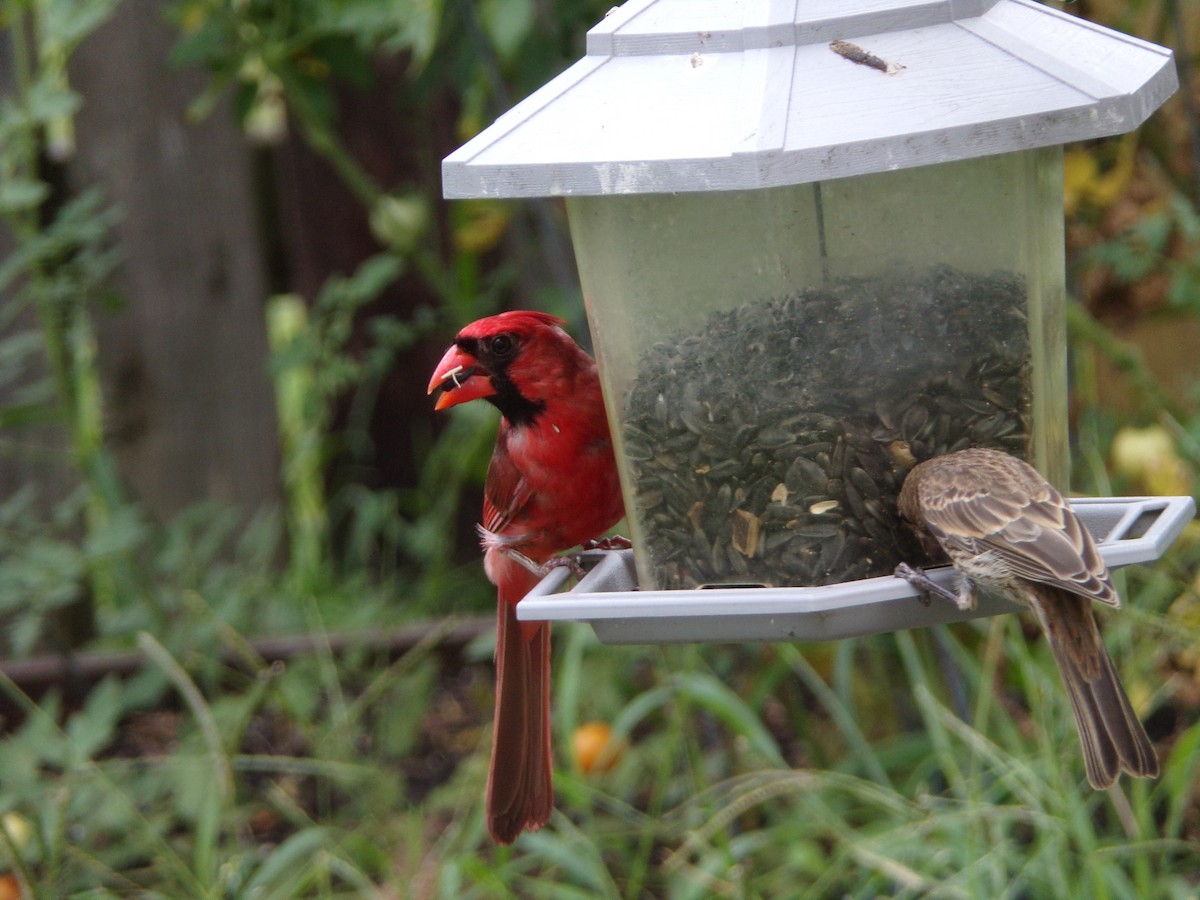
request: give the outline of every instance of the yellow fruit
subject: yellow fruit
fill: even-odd
[[[464,211],[463,219],[455,226],[454,241],[457,248],[466,252],[477,254],[486,253],[498,246],[507,230],[513,215],[513,206],[502,201],[479,200],[471,201]]]
[[[1155,495],[1168,495],[1187,494],[1191,492],[1191,474],[1186,464],[1177,454],[1173,438],[1166,429],[1157,424],[1141,429],[1124,427],[1115,436],[1111,452],[1114,469],[1129,479],[1139,489]]]
[[[8,838],[15,847],[21,848],[25,846],[32,834],[32,826],[28,820],[19,813],[11,811],[0,816],[0,825],[7,834]]]
[[[572,755],[579,770],[586,774],[611,771],[624,753],[626,746],[623,740],[613,741],[611,726],[604,722],[592,721],[579,726],[573,733],[571,743]]]
[[[1115,436],[1111,451],[1112,460],[1115,468],[1124,475],[1133,479],[1142,478],[1153,464],[1162,456],[1172,454],[1174,449],[1171,437],[1165,429],[1157,425],[1141,429],[1127,427],[1121,429]]]

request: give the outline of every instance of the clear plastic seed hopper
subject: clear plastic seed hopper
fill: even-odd
[[[588,33],[587,55],[443,161],[445,197],[564,197],[625,494],[633,551],[609,553],[570,594],[558,594],[566,575],[557,571],[517,608],[520,618],[589,620],[604,641],[635,642],[835,638],[965,618],[949,604],[920,605],[910,586],[890,575],[898,561],[924,561],[895,514],[895,496],[906,469],[919,460],[968,446],[991,446],[1026,458],[1061,489],[1067,485],[1068,459],[1061,144],[1129,131],[1141,123],[1178,87],[1170,52],[1024,0],[840,0],[833,2],[629,0]],[[1113,566],[1156,559],[1195,513],[1191,498],[1076,500],[1076,508]],[[973,615],[991,615],[1011,608],[989,599]]]

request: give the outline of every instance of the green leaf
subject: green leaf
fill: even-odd
[[[18,176],[0,180],[0,213],[8,214],[25,211],[37,207],[45,200],[49,193],[48,185],[35,179]]]
[[[136,548],[146,539],[148,532],[147,527],[137,507],[130,505],[112,512],[104,525],[88,534],[83,543],[83,551],[90,560],[96,560],[128,552]]]
[[[168,63],[174,67],[182,67],[203,65],[220,72],[225,72],[236,68],[236,60],[234,55],[237,49],[228,32],[220,23],[209,20],[194,31],[182,35],[172,48],[168,55]]]
[[[1134,242],[1127,236],[1096,247],[1090,256],[1111,267],[1114,275],[1120,282],[1127,284],[1135,282],[1145,277],[1154,270],[1160,259],[1159,254],[1148,250],[1144,245]]]
[[[61,424],[63,420],[63,415],[61,409],[41,403],[14,403],[0,406],[0,430],[18,429],[28,427]]]
[[[567,884],[584,886],[587,890],[586,896],[594,898],[620,898],[620,893],[613,881],[611,874],[595,843],[591,841],[572,824],[564,821],[562,825],[564,833],[560,834],[554,831],[543,831],[527,834],[522,839],[522,845],[560,868],[567,877],[563,879]]]
[[[211,759],[202,753],[177,752],[163,760],[162,773],[169,783],[174,814],[193,822],[198,821],[204,814],[206,808],[214,796],[219,796],[220,792],[214,780]]]
[[[251,82],[239,81],[233,93],[233,104],[235,117],[244,128],[248,118],[255,107],[258,96],[257,86]]]
[[[345,286],[347,293],[352,293],[359,302],[368,302],[376,297],[400,275],[404,267],[403,261],[392,254],[382,253],[369,258],[362,263]]]
[[[735,693],[713,676],[697,672],[681,674],[670,679],[667,683],[643,692],[628,703],[614,719],[613,728],[615,736],[626,736],[655,708],[669,703],[677,696],[686,696],[694,703],[705,708],[734,732],[745,738],[753,750],[774,766],[785,768],[786,764],[775,740],[752,709]]]
[[[423,67],[430,59],[436,46],[442,14],[442,0],[407,0],[401,26],[393,37],[384,41],[384,49],[393,52],[407,50],[412,53],[414,64],[417,68]]]
[[[257,869],[245,885],[244,894],[248,896],[292,896],[278,893],[308,875],[312,871],[313,859],[321,849],[331,842],[331,835],[327,828],[312,827],[293,834],[276,847]]]
[[[1200,210],[1192,204],[1186,196],[1180,193],[1174,193],[1170,201],[1170,208],[1183,240],[1190,243],[1200,239]]]
[[[77,112],[82,102],[80,96],[65,86],[62,82],[48,78],[42,78],[31,84],[26,96],[27,108],[33,121],[43,123],[71,116]]]
[[[114,675],[106,678],[89,693],[85,709],[71,716],[66,725],[66,732],[70,742],[70,749],[77,765],[91,759],[112,742],[116,731],[116,727],[124,712],[123,693],[119,680]]]
[[[310,53],[325,62],[333,75],[345,80],[356,87],[364,88],[371,83],[373,74],[369,55],[363,52],[358,43],[348,37],[335,35],[314,42],[309,49]],[[375,4],[386,9],[387,5]]]
[[[1173,747],[1163,767],[1161,796],[1166,800],[1167,813],[1162,833],[1165,838],[1180,836],[1188,813],[1189,799],[1194,797],[1194,793],[1188,786],[1196,784],[1196,776],[1200,768],[1200,722],[1189,727],[1174,740]]]
[[[532,0],[484,0],[480,8],[483,24],[499,56],[506,61],[513,58],[532,29],[535,16],[535,7]]]
[[[1146,248],[1158,254],[1163,253],[1174,229],[1174,223],[1173,218],[1165,213],[1157,213],[1144,217],[1132,226],[1130,233],[1132,237]]]
[[[42,349],[42,338],[39,332],[31,330],[13,334],[0,340],[0,366],[23,367],[27,361],[38,356]]]
[[[752,748],[772,765],[786,768],[786,763],[775,740],[752,709],[735,693],[723,683],[710,675],[697,672],[676,677],[673,681],[676,690],[681,694],[689,696],[692,701],[706,708],[735,732],[746,738]]]
[[[34,602],[47,608],[68,603],[77,598],[84,569],[84,559],[78,549],[68,542],[46,537],[33,537],[26,542],[19,553],[7,558],[0,570],[0,608],[22,609]]]
[[[44,53],[49,48],[58,49],[61,53],[73,47],[105,22],[115,10],[120,0],[46,0],[38,6],[42,13],[39,22],[39,35]]]
[[[1182,264],[1170,261],[1169,269],[1171,274],[1168,296],[1169,303],[1176,308],[1200,313],[1200,266]]]

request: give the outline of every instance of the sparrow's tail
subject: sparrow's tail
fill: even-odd
[[[1081,595],[1043,587],[1038,592],[1037,602],[1032,605],[1045,631],[1069,697],[1082,746],[1089,783],[1096,789],[1105,789],[1113,784],[1122,770],[1136,777],[1156,777],[1160,771],[1156,753],[1122,686],[1097,628],[1089,600]]]

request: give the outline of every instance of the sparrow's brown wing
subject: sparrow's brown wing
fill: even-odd
[[[925,524],[952,556],[990,554],[1006,575],[1050,585],[1116,607],[1121,603],[1093,540],[1060,494],[1027,463],[992,450],[942,458],[921,484],[921,498]]]

